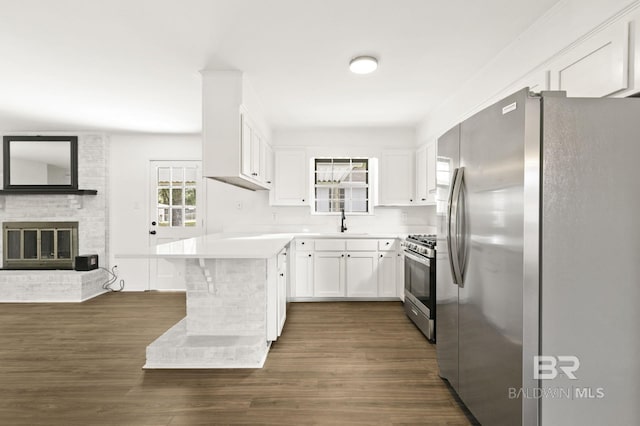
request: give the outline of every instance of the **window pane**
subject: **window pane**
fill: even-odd
[[[196,188],[186,188],[185,191],[185,205],[190,206],[196,206]]]
[[[316,212],[322,212],[322,213],[326,212],[330,212],[330,204],[329,200],[316,200]]]
[[[170,168],[166,167],[159,167],[157,168],[158,176],[158,186],[169,186],[170,182]]]
[[[183,204],[182,196],[183,194],[183,190],[181,189],[175,189],[175,188],[171,190],[172,196],[172,205],[175,206],[182,206]]]
[[[55,259],[54,246],[54,230],[41,230],[40,252],[41,252],[40,259]]]
[[[169,226],[169,208],[167,207],[160,207],[162,208],[158,208],[158,215],[157,222],[159,226]]]
[[[8,233],[8,246],[7,259],[20,259],[20,230],[9,230]]]
[[[184,176],[185,185],[190,186],[194,186],[196,185],[197,173],[197,168],[193,167],[188,167],[186,168],[185,169],[185,178]]]
[[[71,230],[58,230],[57,237],[58,251],[57,249],[59,259],[70,259],[72,250],[71,247]]]
[[[164,189],[158,189],[158,207],[160,207],[169,206],[170,202],[169,197],[169,191],[171,191],[167,188],[162,188]]]
[[[197,222],[196,209],[194,208],[185,208],[185,226],[197,226]]]
[[[172,170],[172,185],[177,187],[181,187],[183,186],[184,178],[184,168],[182,167],[173,167]]]
[[[363,184],[367,183],[367,172],[365,171],[355,171],[355,170],[351,172],[350,177],[350,182],[358,183],[362,183]]]
[[[183,212],[182,208],[172,208],[171,211],[171,227],[182,227],[183,225]]]
[[[37,231],[33,230],[24,230],[24,254],[23,259],[37,259]]]

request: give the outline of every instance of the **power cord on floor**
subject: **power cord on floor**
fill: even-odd
[[[123,290],[125,285],[124,279],[121,279],[118,284],[120,288],[112,288],[112,285],[116,282],[118,278],[117,273],[117,265],[114,265],[109,271],[107,268],[101,267],[99,268],[105,271],[109,274],[109,278],[102,286],[102,288],[112,292],[119,292]]]

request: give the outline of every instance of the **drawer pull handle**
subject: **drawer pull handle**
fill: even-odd
[[[411,308],[411,312],[416,316],[418,316],[418,313],[415,309]]]

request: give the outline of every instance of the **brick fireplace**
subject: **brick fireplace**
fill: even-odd
[[[69,257],[72,261],[76,254],[98,254],[101,266],[108,267],[108,158],[108,137],[98,134],[78,134],[78,184],[80,188],[88,188],[98,190],[96,195],[48,194],[10,194],[0,195],[0,221],[3,225],[18,222],[24,225],[15,233],[4,237],[0,249],[3,261],[2,269],[12,269],[0,271],[0,302],[21,301],[81,301],[105,291],[100,287],[106,278],[106,273],[100,270],[85,272],[58,270],[22,270],[14,261],[31,259],[41,261],[43,256],[67,263],[63,266],[57,265],[56,269],[69,268]],[[25,233],[29,248],[25,251]],[[21,241],[22,246],[17,246],[15,241]]]

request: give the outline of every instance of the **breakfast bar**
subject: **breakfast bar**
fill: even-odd
[[[176,368],[261,368],[265,361],[271,341],[275,340],[285,319],[278,320],[278,301],[286,302],[286,294],[278,294],[277,273],[285,261],[286,248],[294,235],[278,234],[248,236],[244,235],[214,234],[158,245],[145,256],[163,258],[174,263],[184,263],[186,290],[187,315],[147,347],[145,369]]]

